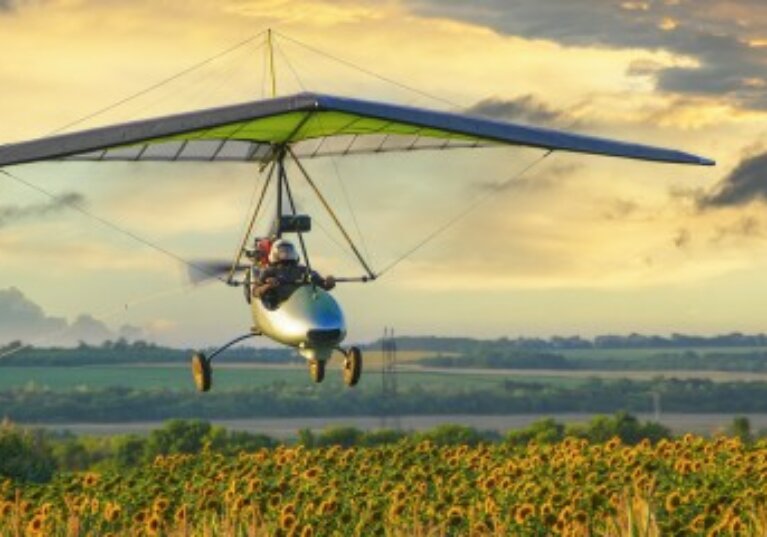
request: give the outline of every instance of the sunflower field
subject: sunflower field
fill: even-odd
[[[736,438],[706,439],[689,435],[677,439],[627,446],[616,438],[604,444],[573,438],[549,445],[514,446],[507,443],[448,446],[408,439],[384,446],[361,448],[282,446],[231,456],[205,451],[199,454],[159,456],[154,462],[125,471],[60,473],[49,483],[36,485],[7,481],[0,484],[0,533],[9,536],[144,535],[190,536],[225,535],[340,536],[545,535],[584,536],[588,535],[641,536],[672,535],[767,535],[767,441],[745,444]]]

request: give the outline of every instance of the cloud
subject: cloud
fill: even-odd
[[[61,211],[74,205],[82,205],[85,199],[81,194],[75,193],[66,193],[49,202],[24,206],[12,205],[6,205],[0,206],[0,228],[22,220],[44,217]]]
[[[562,111],[554,108],[541,101],[531,94],[511,99],[504,99],[496,97],[491,97],[480,101],[465,111],[469,114],[479,115],[497,119],[501,119],[547,125],[555,124],[567,115]]]
[[[131,340],[143,338],[143,331],[139,328],[128,325],[122,326],[116,334],[103,322],[88,314],[81,314],[70,324],[65,318],[50,316],[37,304],[29,299],[18,288],[12,287],[8,289],[0,289],[0,343],[16,341],[38,345],[61,345],[72,346],[82,342],[90,344],[97,344],[120,337]]]
[[[663,49],[695,60],[696,65],[672,65],[666,66],[632,65],[628,72],[641,76],[653,76],[660,90],[695,95],[715,95],[727,98],[744,107],[767,109],[767,79],[764,75],[767,62],[758,38],[767,34],[767,4],[757,0],[705,0],[670,2],[631,2],[596,0],[571,0],[567,2],[541,2],[537,0],[479,0],[469,3],[456,0],[414,0],[409,3],[417,13],[440,18],[451,18],[485,26],[500,33],[532,39],[546,39],[568,46],[603,47],[617,49]]]
[[[63,330],[68,326],[65,318],[47,316],[40,306],[29,300],[15,286],[8,289],[0,290],[0,340],[5,341],[22,340],[24,341],[37,336]]]
[[[728,176],[724,178],[712,193],[703,196],[699,201],[699,205],[703,208],[718,208],[732,206],[741,206],[754,201],[767,201],[767,150],[757,155],[745,158]]]
[[[679,249],[683,249],[687,248],[690,244],[692,240],[692,235],[689,229],[683,228],[679,229],[673,239],[673,243],[675,247]]]
[[[714,235],[710,240],[710,243],[715,246],[719,245],[731,239],[750,239],[763,237],[761,231],[762,225],[758,219],[752,216],[742,216],[732,223],[720,225],[716,227]]]

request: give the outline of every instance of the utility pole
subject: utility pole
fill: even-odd
[[[653,402],[654,421],[659,423],[661,416],[661,394],[656,391],[652,392]]]
[[[397,405],[397,380],[396,376],[397,354],[397,348],[393,328],[384,328],[384,334],[382,340],[382,414],[381,425],[383,429],[389,426],[396,430],[400,430],[400,420]]]

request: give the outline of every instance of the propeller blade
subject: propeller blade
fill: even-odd
[[[228,275],[232,268],[232,261],[220,260],[194,260],[187,266],[188,278],[193,285],[198,285],[206,282],[215,279]],[[235,269],[236,273],[250,268],[248,264],[239,264]]]

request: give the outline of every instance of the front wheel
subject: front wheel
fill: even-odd
[[[194,382],[199,392],[206,392],[210,390],[212,383],[212,370],[211,365],[204,353],[197,352],[192,355],[192,370]]]
[[[348,352],[344,361],[343,376],[345,384],[350,387],[355,386],[360,380],[362,369],[362,354],[359,348],[355,347],[351,347]]]
[[[319,383],[323,381],[325,374],[325,361],[319,360],[311,360],[309,363],[310,376],[315,383]]]

